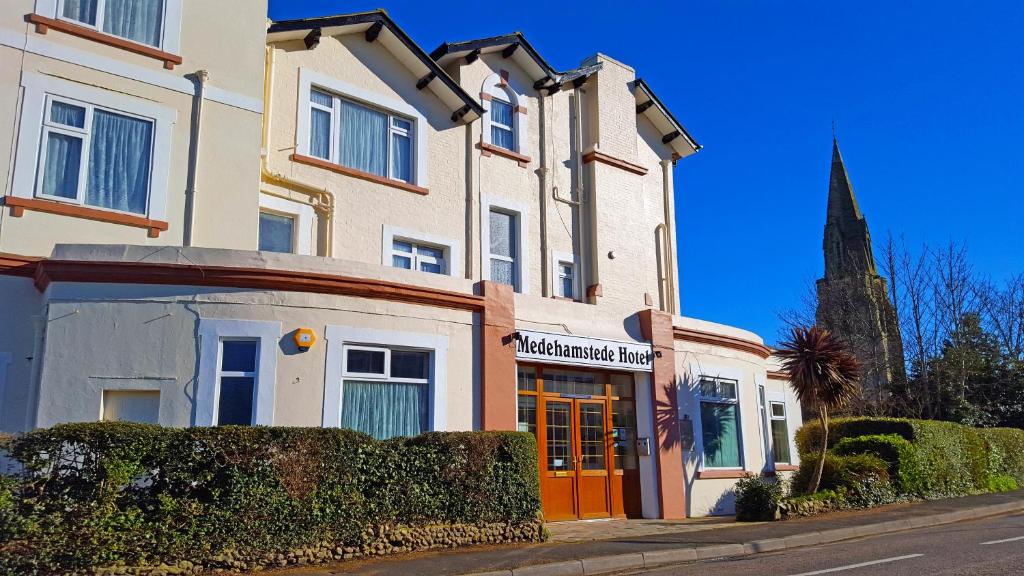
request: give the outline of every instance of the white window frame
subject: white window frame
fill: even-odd
[[[789,445],[790,457],[790,462],[775,462],[775,457],[773,453],[766,459],[768,464],[773,467],[777,465],[792,466],[800,464],[795,442],[795,431],[799,428],[799,424],[794,422],[794,416],[800,408],[788,400],[786,392],[766,391],[766,414],[768,418],[766,436],[769,440],[769,452],[773,452],[773,438],[770,424],[771,420],[785,420],[789,436],[786,440]],[[772,416],[771,409],[772,404],[783,405],[785,412],[784,418],[776,418]]]
[[[65,0],[36,0],[34,13],[41,16],[67,22],[79,26],[92,29],[101,34],[150,48],[155,48],[168,53],[177,54],[181,52],[180,40],[182,17],[182,0],[164,0],[162,21],[161,40],[158,46],[154,46],[102,31],[101,19],[105,4],[102,0],[97,3],[97,12],[96,23],[92,25],[63,16],[63,5]]]
[[[264,193],[260,193],[259,200],[259,211],[282,216],[293,218],[294,223],[293,253],[303,255],[312,255],[312,234],[314,214],[314,209],[310,205],[274,196]]]
[[[510,104],[513,110],[513,126],[498,125],[511,129],[513,133],[513,141],[514,145],[512,151],[525,156],[529,156],[529,140],[527,132],[528,122],[522,96],[505,80],[499,72],[495,72],[486,77],[481,87],[481,102],[484,112],[481,118],[482,122],[482,142],[496,147],[491,136],[491,101],[495,99]]]
[[[225,373],[220,370],[222,344],[223,340],[257,340],[257,370],[255,375],[252,425],[273,425],[276,387],[277,348],[281,335],[281,322],[203,318],[199,322],[200,351],[195,415],[193,425],[200,426],[216,426],[219,409],[220,381],[224,375],[232,376],[234,372]]]
[[[295,149],[297,154],[312,157],[310,152],[311,106],[310,91],[315,89],[335,96],[331,120],[331,162],[339,165],[340,151],[337,140],[340,133],[338,126],[340,120],[340,97],[389,115],[389,125],[387,171],[391,173],[391,135],[395,129],[391,116],[412,122],[412,151],[411,184],[421,187],[428,187],[427,120],[417,109],[402,101],[382,95],[306,68],[300,68],[297,112]]]
[[[328,325],[324,336],[327,342],[324,397],[322,427],[340,428],[343,391],[343,380],[348,379],[365,379],[401,382],[424,383],[421,379],[390,378],[390,349],[404,349],[429,352],[428,382],[429,398],[428,431],[442,431],[446,429],[446,406],[447,358],[449,337],[425,333],[403,332],[356,328],[347,326]],[[374,350],[387,349],[384,374],[357,374],[346,372],[346,349],[367,349]]]
[[[529,221],[529,211],[526,205],[506,199],[484,195],[481,204],[481,251],[481,276],[483,280],[491,280],[491,260],[492,256],[503,259],[508,257],[490,254],[490,212],[494,210],[515,216],[518,265],[515,270],[516,280],[514,291],[523,294],[528,294],[530,285],[529,272],[528,244],[525,232]]]
[[[462,277],[461,244],[453,239],[388,225],[382,225],[382,241],[381,262],[382,266],[399,269],[393,265],[392,256],[398,254],[406,256],[410,254],[394,252],[393,243],[397,241],[443,250],[445,261],[445,270],[440,274],[433,275],[441,276]],[[420,271],[414,258],[412,270],[428,274],[434,274]]]
[[[694,379],[695,384],[692,388],[694,407],[692,417],[695,433],[695,450],[698,464],[697,471],[711,470],[734,471],[748,471],[748,464],[750,460],[746,454],[746,438],[743,427],[746,421],[743,398],[744,382],[744,372],[735,368],[711,366],[706,363],[692,362],[690,366],[690,373]],[[703,426],[701,414],[701,401],[736,404],[737,408],[737,430],[740,460],[740,467],[716,467],[706,466],[704,457]],[[720,396],[705,397],[702,393],[700,384],[703,379],[718,379],[736,382],[736,399],[724,399]]]
[[[574,301],[582,301],[581,286],[579,271],[579,267],[575,255],[567,252],[551,251],[549,276],[551,279],[551,294],[557,297],[563,298],[567,298],[562,291],[562,281],[564,274],[562,271],[562,266],[567,265],[572,267],[572,280],[573,294],[570,299]]]
[[[167,221],[167,201],[172,133],[176,119],[175,110],[120,93],[85,85],[27,70],[22,76],[23,98],[11,194],[17,197],[29,199],[38,198],[86,206],[91,209],[143,217],[160,221]],[[96,107],[120,114],[151,120],[153,124],[153,139],[151,153],[149,189],[146,214],[129,213],[102,207],[82,204],[65,198],[37,194],[44,151],[44,121],[48,121],[49,102],[54,98],[74,104]],[[83,172],[86,168],[87,150],[83,150]],[[84,189],[84,178],[80,177],[79,188]]]

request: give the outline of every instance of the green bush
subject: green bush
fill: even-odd
[[[737,481],[734,489],[736,497],[735,505],[736,511],[736,520],[741,521],[769,521],[776,520],[782,495],[782,486],[776,479],[749,475]]]
[[[1019,486],[1016,480],[1012,477],[1006,475],[996,474],[989,477],[988,492],[1003,492],[1017,490]]]
[[[886,462],[888,466],[888,475],[893,487],[900,493],[908,495],[922,495],[924,491],[924,480],[917,459],[917,454],[913,445],[902,437],[895,434],[878,434],[854,437],[846,437],[840,440],[832,450],[836,454],[841,456],[859,454],[874,454]]]
[[[846,489],[856,484],[860,479],[870,476],[877,477],[885,481],[889,479],[887,463],[877,456],[870,454],[859,454],[840,456],[830,452],[826,454],[824,466],[819,490],[833,490]],[[791,489],[794,494],[806,494],[809,490],[813,474],[818,462],[818,455],[804,456],[799,468],[791,480]]]
[[[511,432],[434,433],[380,442],[358,432],[337,429],[261,427],[171,428],[125,423],[67,424],[26,434],[11,442],[10,454],[28,470],[17,482],[0,484],[0,573],[63,573],[116,564],[145,565],[184,560],[200,563],[225,557],[260,560],[303,547],[360,546],[383,533],[379,527],[476,524],[535,525],[540,508],[536,448],[532,434]]]
[[[985,441],[978,430],[955,423],[935,421],[884,418],[840,418],[831,423],[829,429],[829,446],[835,446],[845,438],[872,435],[884,435],[895,434],[911,442],[915,450],[922,477],[921,494],[931,498],[957,496],[980,492],[987,490],[989,473]],[[821,432],[819,422],[808,422],[797,433],[797,444],[801,454],[813,454],[820,445]]]
[[[978,429],[988,449],[988,467],[990,475],[999,475],[1013,478],[1018,485],[1024,484],[1024,430],[1013,428]]]

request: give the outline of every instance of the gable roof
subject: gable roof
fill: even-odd
[[[322,35],[332,36],[363,33],[367,42],[379,42],[393,54],[416,78],[417,89],[430,88],[452,111],[452,121],[472,122],[483,114],[483,107],[445,72],[442,67],[421,48],[382,9],[366,12],[272,22],[268,29],[267,41],[305,40],[307,48],[315,47]]]
[[[635,78],[632,88],[637,105],[637,113],[642,114],[663,134],[662,141],[665,145],[669,146],[679,158],[688,156],[698,151],[702,148],[684,127],[664,105],[642,78]]]

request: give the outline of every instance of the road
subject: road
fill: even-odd
[[[648,576],[821,576],[827,575],[848,576],[884,575],[889,576],[991,576],[1024,575],[1024,513],[854,540],[840,543],[731,559],[721,559],[630,573]]]

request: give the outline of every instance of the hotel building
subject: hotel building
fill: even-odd
[[[446,43],[427,53],[383,11],[267,23],[265,2],[230,0],[213,3],[176,0],[15,0],[0,15],[0,166],[4,184],[0,225],[0,430],[20,431],[67,422],[129,419],[169,426],[254,425],[349,427],[383,438],[435,430],[522,430],[537,436],[544,512],[548,520],[611,517],[675,518],[732,513],[730,487],[744,473],[785,473],[797,465],[792,436],[801,423],[799,406],[759,336],[743,330],[679,315],[674,169],[701,148],[633,67],[599,53],[569,70],[555,70],[521,34]]]

